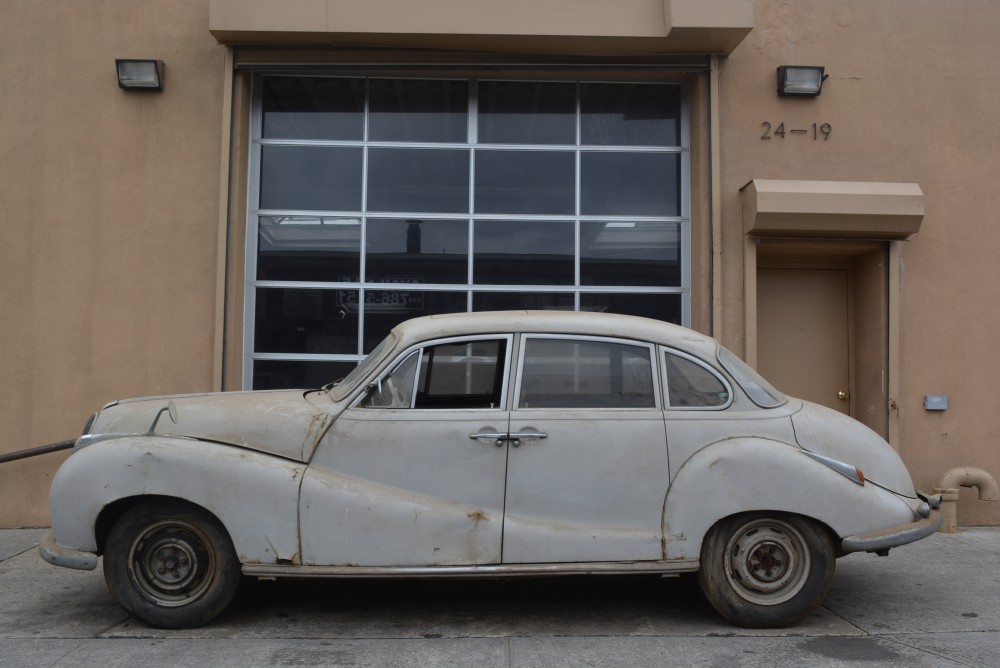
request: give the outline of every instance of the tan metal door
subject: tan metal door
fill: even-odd
[[[850,413],[850,367],[849,275],[847,268],[759,268],[757,276],[758,370],[776,387],[789,395],[833,408],[846,414]]]

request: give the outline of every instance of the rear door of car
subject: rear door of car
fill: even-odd
[[[319,446],[302,484],[300,507],[303,563],[308,565],[403,566],[483,565],[500,562],[507,448],[505,444],[509,415],[505,402],[513,337],[509,334],[445,339],[420,345],[399,356],[356,404],[341,414]]]
[[[662,559],[662,515],[669,477],[664,421],[660,405],[655,346],[624,339],[578,336],[525,334],[521,336],[510,426],[503,545],[504,564],[652,560]]]

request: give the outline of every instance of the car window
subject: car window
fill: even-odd
[[[527,338],[524,345],[519,402],[519,408],[655,408],[650,350],[646,347],[610,341],[542,338]]]
[[[341,401],[353,389],[358,382],[377,366],[388,353],[396,341],[395,333],[391,333],[357,366],[343,379],[332,388],[331,395],[334,401]]]
[[[669,408],[705,408],[726,406],[730,400],[730,392],[727,386],[717,375],[701,364],[678,354],[667,352],[665,355]]]
[[[418,362],[420,358],[420,351],[412,353],[400,364],[393,369],[388,376],[378,381],[376,388],[371,392],[361,405],[366,408],[409,408],[412,404],[415,376]]]
[[[433,409],[456,408],[501,408],[506,359],[507,339],[478,340],[453,341],[427,346],[412,353],[380,381],[361,405],[367,408],[400,408]]]
[[[753,402],[764,408],[778,407],[787,401],[787,397],[772,386],[755,371],[728,349],[720,347],[718,356],[720,362],[747,394]]]

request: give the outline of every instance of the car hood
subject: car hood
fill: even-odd
[[[124,400],[107,405],[96,417],[89,431],[89,435],[110,434],[147,434],[158,413],[172,402],[175,408],[176,424],[165,411],[157,421],[154,433],[158,435],[180,436],[235,445],[303,462],[307,461],[333,420],[332,404],[325,393],[306,393],[301,390],[241,392],[167,396]]]
[[[791,417],[797,442],[804,450],[842,461],[860,469],[867,480],[896,493],[911,498],[916,496],[912,480],[904,464],[895,450],[876,433],[855,419],[829,408],[802,400],[803,408]]]

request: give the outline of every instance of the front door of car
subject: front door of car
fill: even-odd
[[[504,404],[511,346],[511,336],[490,336],[437,341],[403,353],[356,404],[342,413],[321,443],[304,477],[300,499],[302,562],[307,565],[412,566],[493,564],[500,562],[507,447],[503,438],[508,430],[508,413]]]
[[[633,341],[587,337],[523,335],[509,436],[506,503],[504,522],[503,563],[537,563],[653,560],[662,559],[662,514],[669,481],[669,472],[663,415],[658,405],[653,347]]]

